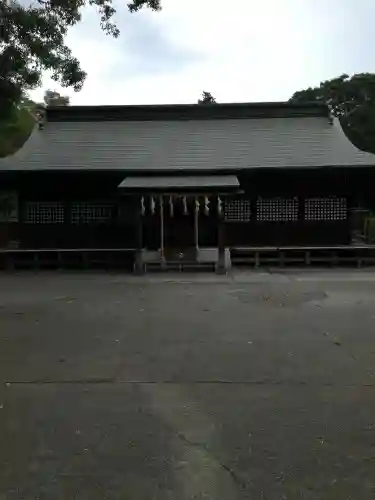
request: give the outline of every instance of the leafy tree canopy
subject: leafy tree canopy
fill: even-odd
[[[203,91],[201,99],[198,100],[198,104],[214,104],[216,103],[216,99],[214,98],[210,92]]]
[[[113,21],[113,17],[116,11],[111,0],[35,0],[33,4],[26,6],[22,5],[16,0],[0,0],[0,118],[12,115],[14,104],[19,103],[23,92],[34,88],[40,84],[43,70],[48,70],[52,72],[52,78],[64,87],[71,87],[77,91],[81,89],[86,76],[79,63],[65,43],[65,37],[69,28],[80,22],[82,9],[87,5],[95,5],[99,11],[100,25],[104,32],[115,37],[119,37],[119,30]],[[160,0],[133,0],[128,5],[129,12],[136,12],[145,7],[155,10],[161,10]]]
[[[349,139],[359,148],[363,150],[375,153],[375,74],[371,73],[362,73],[351,76],[350,78],[347,74],[322,82],[319,86],[296,92],[290,99],[291,102],[323,102],[330,106],[333,114],[340,119],[343,127]]]
[[[69,97],[62,95],[55,91],[46,90],[43,103],[37,103],[30,99],[23,93],[17,106],[14,106],[8,116],[7,121],[0,121],[0,158],[13,154],[23,145],[30,135],[34,127],[36,122],[41,117],[43,120],[43,115],[46,107],[51,105],[54,106],[69,106]]]
[[[44,96],[44,103],[47,107],[50,106],[67,106],[70,104],[70,100],[69,96],[64,96],[59,93],[55,91],[50,90],[46,90]]]
[[[35,117],[28,107],[21,104],[18,106],[14,106],[8,116],[8,121],[0,121],[0,158],[13,154],[23,145],[29,136],[35,124]]]

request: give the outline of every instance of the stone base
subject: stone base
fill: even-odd
[[[231,266],[231,259],[230,252],[228,248],[226,248],[225,250],[224,248],[224,253],[220,255],[218,251],[218,256],[216,264],[216,273],[219,274],[225,274],[230,270]]]
[[[216,274],[222,275],[226,275],[228,271],[222,264],[217,263],[215,269]]]
[[[218,258],[219,254],[217,248],[201,248],[198,252],[198,262],[207,263],[215,263],[218,267]],[[220,267],[224,267],[225,271],[229,271],[231,268],[231,257],[229,248],[225,248],[223,265]]]
[[[225,249],[223,262],[219,262],[219,254],[217,248],[200,248],[196,254],[195,259],[189,259],[188,263],[196,262],[197,266],[210,264],[214,265],[217,273],[220,274],[226,274],[231,268],[231,257],[229,248]],[[159,250],[148,250],[144,249],[137,255],[134,269],[137,274],[143,274],[148,264],[159,264],[162,270],[167,269],[169,260],[168,258],[162,258]],[[185,263],[185,259],[181,259],[181,264]],[[178,261],[176,259],[172,259],[174,263]],[[166,249],[166,253],[168,256],[168,252]]]
[[[143,255],[144,251],[142,250],[136,252],[134,267],[134,272],[136,275],[140,275],[144,274],[145,270],[144,259]]]

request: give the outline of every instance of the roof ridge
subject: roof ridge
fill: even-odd
[[[312,116],[329,118],[329,107],[321,103],[312,102],[308,103],[274,102],[256,102],[254,103],[230,103],[200,104],[173,104],[151,105],[89,105],[49,107],[45,110],[47,121],[138,121],[183,120],[261,118],[277,118],[305,117]]]

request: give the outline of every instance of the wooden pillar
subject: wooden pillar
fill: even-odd
[[[165,242],[164,241],[165,237],[164,224],[164,209],[163,196],[159,196],[160,214],[160,258],[162,267],[165,266],[165,250],[164,246]]]
[[[197,197],[195,197],[195,202],[194,223],[194,241],[196,253],[196,258],[198,258],[199,246],[199,201]]]
[[[143,217],[141,203],[141,199],[137,197],[136,220],[136,252],[135,259],[134,272],[139,275],[144,273],[143,253],[142,248],[143,250]]]
[[[17,228],[17,238],[19,242],[21,248],[23,247],[25,239],[25,233],[24,229],[26,225],[25,222],[25,206],[22,198],[20,193],[18,194],[17,205],[17,222],[16,220]]]
[[[370,215],[370,211],[364,208],[364,204],[360,202],[355,203],[349,202],[347,209],[348,242],[355,243],[362,243],[364,239],[368,243],[372,243],[372,239],[371,235],[368,230],[369,229],[366,225],[366,218]]]
[[[306,199],[304,195],[302,196],[298,196],[298,218],[297,233],[293,235],[294,240],[292,244],[299,244],[297,245],[305,244],[309,242],[309,235],[307,231],[307,222],[305,219],[305,201]]]
[[[58,248],[73,248],[77,243],[77,241],[72,241],[72,233],[71,212],[71,208],[72,204],[70,200],[65,199],[64,204],[64,232],[63,241],[58,241]],[[77,246],[81,246],[80,244]]]
[[[225,251],[225,230],[222,210],[223,210],[222,206],[222,202],[218,196],[217,205],[218,230],[218,258],[216,266],[216,272],[219,274],[226,274]]]

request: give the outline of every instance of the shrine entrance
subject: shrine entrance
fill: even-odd
[[[195,250],[198,250],[197,232],[198,228],[196,227],[197,221],[194,204],[194,198],[183,196],[170,196],[165,205],[163,217],[164,227],[164,238],[165,258],[172,258],[188,256],[195,259]]]
[[[205,262],[209,259],[214,263],[218,272],[226,272],[225,253],[223,201],[227,195],[239,192],[239,182],[235,175],[212,176],[148,177],[130,177],[123,180],[118,188],[134,196],[135,201],[139,208],[136,214],[137,244],[135,263],[135,271],[139,273],[143,272],[144,266],[151,262],[165,268],[176,264],[185,265],[193,263],[198,264]],[[213,219],[217,236],[214,246],[213,251],[201,253],[200,245],[199,222],[203,218]],[[157,245],[150,248],[148,234],[156,235],[153,230],[156,226],[159,230],[159,236]]]

